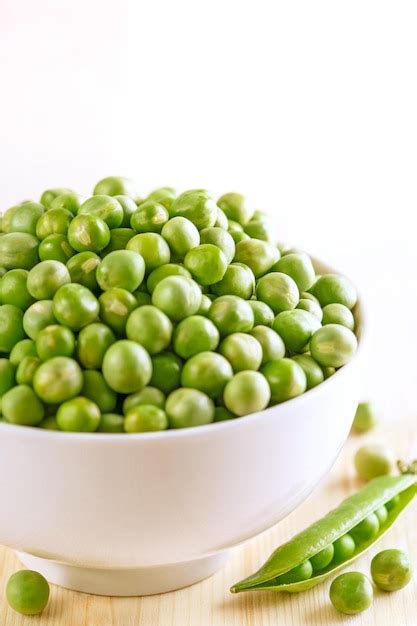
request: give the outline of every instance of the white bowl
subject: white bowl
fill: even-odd
[[[141,595],[168,591],[194,583],[214,573],[224,562],[231,548],[268,528],[286,516],[305,499],[332,465],[349,432],[359,398],[362,345],[362,338],[353,360],[317,387],[294,399],[249,416],[215,424],[181,430],[133,435],[63,433],[0,423],[0,542],[17,550],[24,564],[43,573],[50,581],[76,590],[107,595]],[[359,305],[356,314],[360,338],[362,323]],[[329,272],[331,268],[321,265],[320,269]]]

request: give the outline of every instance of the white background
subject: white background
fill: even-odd
[[[417,18],[415,2],[328,1],[320,2],[157,0],[0,0],[0,208],[4,209],[19,200],[38,197],[43,188],[69,185],[87,194],[96,180],[108,174],[137,176],[142,193],[158,185],[173,185],[181,189],[204,186],[216,193],[239,189],[274,216],[278,238],[306,248],[347,272],[358,283],[369,309],[370,352],[363,392],[378,401],[387,419],[417,412],[417,249],[416,242],[417,100]]]

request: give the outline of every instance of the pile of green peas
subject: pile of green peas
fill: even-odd
[[[131,433],[197,426],[253,413],[297,396],[322,382],[350,360],[356,349],[354,309],[357,299],[355,288],[344,276],[332,274],[317,276],[309,255],[278,245],[265,215],[249,207],[240,193],[226,193],[216,203],[206,190],[188,190],[178,195],[171,187],[160,188],[139,199],[130,180],[111,176],[98,182],[91,197],[84,199],[68,188],[45,190],[39,202],[25,201],[5,211],[0,222],[0,419],[10,423],[66,431]]]

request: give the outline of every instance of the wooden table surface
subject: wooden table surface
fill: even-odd
[[[77,593],[53,586],[48,607],[40,617],[23,617],[8,608],[4,595],[4,586],[10,575],[21,566],[10,549],[0,548],[0,626],[130,626],[304,626],[332,626],[344,623],[354,626],[417,626],[417,571],[413,581],[404,589],[393,594],[376,591],[372,607],[364,613],[355,617],[342,616],[335,611],[328,601],[329,582],[301,594],[252,593],[233,595],[228,591],[231,584],[252,572],[260,565],[273,549],[321,515],[359,487],[352,465],[354,449],[368,440],[379,440],[388,443],[399,457],[417,457],[417,416],[412,416],[383,424],[371,434],[359,437],[351,436],[333,469],[305,503],[278,525],[237,549],[227,566],[213,577],[186,589],[162,595],[139,598],[108,598]],[[415,502],[403,515],[392,530],[371,550],[348,569],[361,571],[368,574],[371,557],[383,548],[397,547],[406,550],[411,556],[417,570],[417,508]]]

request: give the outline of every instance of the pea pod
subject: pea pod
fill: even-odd
[[[369,482],[363,489],[346,499],[335,509],[284,544],[276,549],[267,561],[256,573],[237,583],[230,589],[234,593],[251,590],[268,590],[298,592],[306,590],[320,583],[339,569],[345,566],[363,553],[384,535],[417,493],[416,476],[409,474],[397,476],[381,476]],[[353,549],[345,559],[337,558],[337,553],[333,556],[330,548],[330,563],[320,569],[315,569],[314,563],[319,564],[322,559],[314,557],[319,554],[324,555],[334,543],[350,533],[357,539],[348,538]],[[374,527],[367,538],[365,533],[358,532],[365,525],[372,526],[373,521]]]

